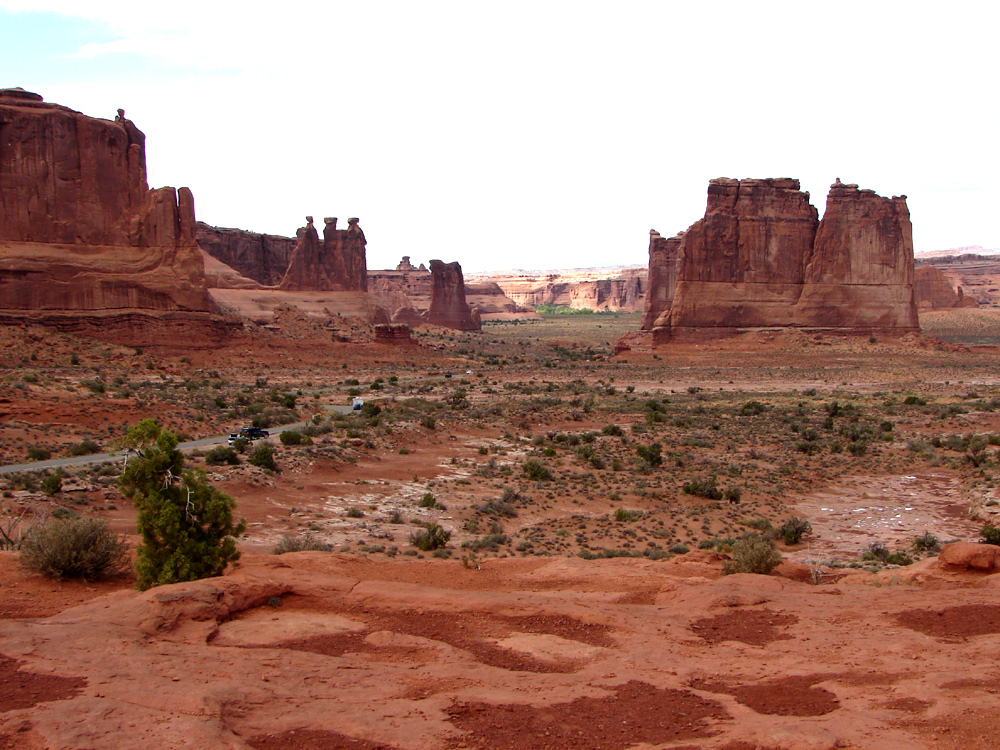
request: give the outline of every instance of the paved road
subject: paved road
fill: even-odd
[[[82,456],[59,458],[12,465],[0,466],[0,474],[60,468],[109,462],[122,459],[124,454],[120,453],[104,453]],[[179,443],[179,447],[183,452],[218,444],[225,443],[230,435],[222,435]],[[307,425],[308,421],[302,421],[291,424],[271,427],[270,432],[275,435],[284,430],[301,430]],[[323,405],[320,407],[331,412],[342,414],[349,414],[352,410],[352,406],[330,405]]]

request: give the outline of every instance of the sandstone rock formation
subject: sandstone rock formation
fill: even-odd
[[[394,322],[386,324],[378,324],[374,326],[374,332],[375,340],[379,342],[399,343],[412,341],[411,336],[411,330],[409,326],[403,323]]]
[[[415,268],[410,261],[410,256],[403,256],[399,264],[397,264],[396,271],[415,271],[419,269]]]
[[[641,326],[643,330],[651,330],[659,317],[670,309],[676,288],[678,266],[680,257],[679,252],[683,234],[670,238],[664,238],[655,230],[650,230],[649,259],[649,267],[646,298]]]
[[[947,275],[937,267],[929,265],[922,265],[915,268],[914,287],[914,292],[917,305],[920,310],[936,310],[958,308],[974,308],[979,306],[976,300],[965,295],[961,286],[955,291]]]
[[[433,276],[423,268],[423,264],[416,268],[410,264],[410,269],[380,270],[370,271],[368,275],[369,289],[385,307],[395,311],[392,316],[394,322],[403,322],[415,328],[426,321],[426,314],[430,308],[433,291]],[[535,315],[514,303],[495,282],[469,282],[463,278],[464,294],[467,306],[478,309],[481,316],[495,316],[500,317],[513,315],[522,317]]]
[[[794,327],[854,333],[905,333],[918,330],[913,290],[914,267],[910,221],[904,197],[883,198],[870,191],[837,181],[831,188],[823,221],[795,179],[721,179],[710,181],[706,215],[679,236],[667,240],[651,234],[650,255],[650,291],[643,319],[643,330],[653,330],[656,344],[673,339],[724,335],[757,328]]]
[[[235,270],[241,275],[266,286],[271,286],[279,284],[287,271],[292,253],[297,243],[295,238],[253,232],[237,229],[210,226],[198,221],[196,238],[199,246],[203,251]]]
[[[0,321],[9,322],[29,320],[135,345],[170,343],[157,338],[181,324],[189,327],[187,344],[195,344],[203,333],[215,338],[227,331],[207,292],[201,255],[195,243],[194,201],[188,188],[149,190],[146,183],[145,137],[121,111],[114,122],[89,117],[62,106],[44,102],[40,96],[18,89],[0,90]]]
[[[337,230],[337,218],[326,218],[322,244],[313,223],[312,216],[308,216],[306,226],[297,231],[298,240],[289,260],[288,267],[279,285],[280,289],[287,291],[367,291],[366,240],[356,218],[349,218],[347,230]]]
[[[445,263],[437,259],[429,261],[432,280],[432,292],[430,306],[426,315],[427,323],[462,330],[481,330],[480,316],[470,309],[466,299],[462,269],[458,262]]]

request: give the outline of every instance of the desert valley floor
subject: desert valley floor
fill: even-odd
[[[274,471],[211,445],[187,454],[248,520],[240,562],[221,578],[136,592],[132,574],[100,581],[52,581],[21,569],[16,551],[0,552],[0,748],[218,747],[223,748],[723,748],[727,750],[1000,747],[997,693],[1000,688],[1000,547],[979,544],[981,530],[999,511],[1000,383],[996,311],[981,308],[922,315],[924,334],[895,339],[761,332],[723,341],[613,354],[614,341],[637,326],[638,315],[571,315],[487,323],[479,334],[422,327],[411,344],[336,343],[324,328],[291,310],[215,349],[127,349],[27,327],[3,329],[0,443],[2,465],[108,450],[130,424],[151,416],[186,440],[228,434],[253,422],[272,429]],[[53,471],[0,475],[0,530],[11,536],[52,515],[96,515],[135,542],[135,510],[118,489],[119,461]],[[774,538],[784,560],[771,575],[723,574],[735,543],[751,532]],[[809,522],[799,541],[781,533],[792,518]],[[345,414],[331,409],[363,397],[365,409]],[[419,544],[431,527],[444,536],[440,545]],[[280,426],[302,421],[308,426],[279,437]],[[311,550],[271,554],[280,544]]]

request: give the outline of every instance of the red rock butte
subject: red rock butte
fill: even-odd
[[[0,323],[36,322],[131,345],[171,344],[183,337],[186,347],[223,336],[230,326],[219,316],[206,288],[203,263],[195,239],[194,201],[190,189],[166,187],[150,191],[146,181],[145,136],[120,110],[114,121],[92,118],[20,89],[0,89]]]
[[[903,334],[919,331],[914,290],[914,265],[911,227],[905,196],[888,198],[837,180],[831,187],[822,221],[797,180],[788,178],[739,180],[724,178],[710,180],[706,214],[686,231],[667,239],[652,230],[649,249],[649,289],[641,329],[652,332],[654,345],[673,340],[694,340],[770,328],[795,328],[853,334]]]

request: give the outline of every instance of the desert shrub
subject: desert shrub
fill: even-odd
[[[740,415],[745,416],[755,416],[762,413],[767,409],[766,405],[761,402],[755,400],[751,400],[743,404],[740,410]]]
[[[211,465],[238,465],[240,460],[236,451],[233,447],[227,445],[225,446],[219,446],[211,450],[206,454],[205,459],[206,464]]]
[[[437,503],[434,495],[430,493],[426,493],[421,499],[418,503],[419,507],[426,508],[434,508]]]
[[[903,551],[897,551],[890,554],[886,559],[886,563],[894,565],[905,566],[913,563],[913,559]]]
[[[372,402],[366,402],[362,405],[361,410],[362,415],[368,418],[373,418],[381,413],[382,409],[379,405]]]
[[[502,533],[491,533],[484,536],[465,543],[462,546],[474,551],[480,551],[485,550],[496,551],[500,545],[505,545],[510,543],[510,537]]]
[[[350,506],[345,513],[347,517],[354,518],[360,518],[364,517],[364,513],[359,507],[355,506]]]
[[[623,522],[632,522],[638,520],[643,517],[644,513],[640,510],[630,510],[622,508],[618,508],[615,512],[614,517],[616,521]]]
[[[529,459],[522,466],[523,471],[530,481],[548,481],[552,479],[551,472],[538,461],[534,459]]]
[[[848,446],[848,451],[855,456],[860,456],[866,454],[868,447],[868,442],[864,440],[859,440],[855,442],[851,442]]]
[[[451,533],[438,524],[432,523],[427,523],[422,531],[415,532],[410,535],[410,543],[417,547],[419,550],[428,551],[436,550],[445,546],[450,539]]]
[[[742,495],[742,490],[739,486],[733,485],[725,489],[722,496],[729,502],[735,504],[740,503]]]
[[[991,524],[986,524],[981,531],[981,543],[996,545],[1000,546],[1000,526],[995,526]]]
[[[612,424],[603,426],[601,431],[604,435],[621,437],[625,434],[622,429],[619,425],[615,424]]]
[[[761,517],[744,519],[742,522],[744,526],[754,529],[766,536],[770,535],[773,529],[772,523],[769,519]]]
[[[127,567],[129,560],[128,550],[123,537],[119,538],[103,520],[91,518],[76,518],[50,520],[29,530],[21,540],[20,563],[28,570],[53,578],[72,578],[95,579],[120,572]]]
[[[280,432],[279,439],[282,444],[288,446],[299,445],[303,443],[303,436],[299,431],[287,430]]]
[[[761,536],[756,534],[752,534],[734,543],[732,550],[732,560],[724,562],[723,574],[746,573],[761,574],[765,575],[770,573],[782,560],[780,553],[775,549],[772,543]]]
[[[64,472],[60,469],[56,469],[56,471],[43,477],[40,482],[40,488],[42,492],[50,497],[60,492],[62,488],[62,481],[64,477]]]
[[[47,449],[36,446],[29,446],[27,449],[27,456],[30,461],[41,461],[51,459],[51,452]]]
[[[640,464],[644,464],[652,467],[656,467],[662,465],[662,460],[661,447],[660,443],[653,443],[649,445],[640,444],[636,446],[636,453]]]
[[[421,425],[425,428],[430,430],[434,430],[436,426],[436,421],[433,416],[425,415],[421,420]]]
[[[918,396],[912,395],[908,395],[904,400],[904,405],[926,405],[927,403],[925,399]]]
[[[886,544],[880,541],[876,541],[869,544],[867,548],[862,555],[862,559],[868,561],[873,561],[885,563],[891,554]]]
[[[67,448],[66,453],[69,456],[84,456],[98,453],[102,450],[100,444],[90,438],[86,438],[77,444],[71,445]]]
[[[935,535],[926,530],[922,535],[915,537],[911,545],[914,551],[918,553],[935,553],[940,551],[941,545],[940,541]]]
[[[779,528],[779,532],[784,541],[787,545],[794,545],[799,543],[801,539],[805,534],[809,534],[812,530],[810,522],[806,519],[795,516],[792,516],[783,523]]]
[[[699,478],[693,479],[685,483],[682,487],[682,493],[714,500],[719,500],[723,498],[723,492],[717,487],[717,476],[713,474],[706,478]]]
[[[496,517],[505,517],[512,518],[517,516],[517,512],[514,506],[511,502],[503,500],[491,500],[479,507],[478,510],[483,513]]]
[[[251,464],[270,471],[277,471],[277,466],[274,460],[274,451],[271,445],[261,442],[247,460]]]
[[[320,540],[313,536],[303,534],[294,536],[283,536],[272,550],[272,554],[279,555],[286,553],[304,551],[321,551],[328,552],[332,550],[332,546]]]

